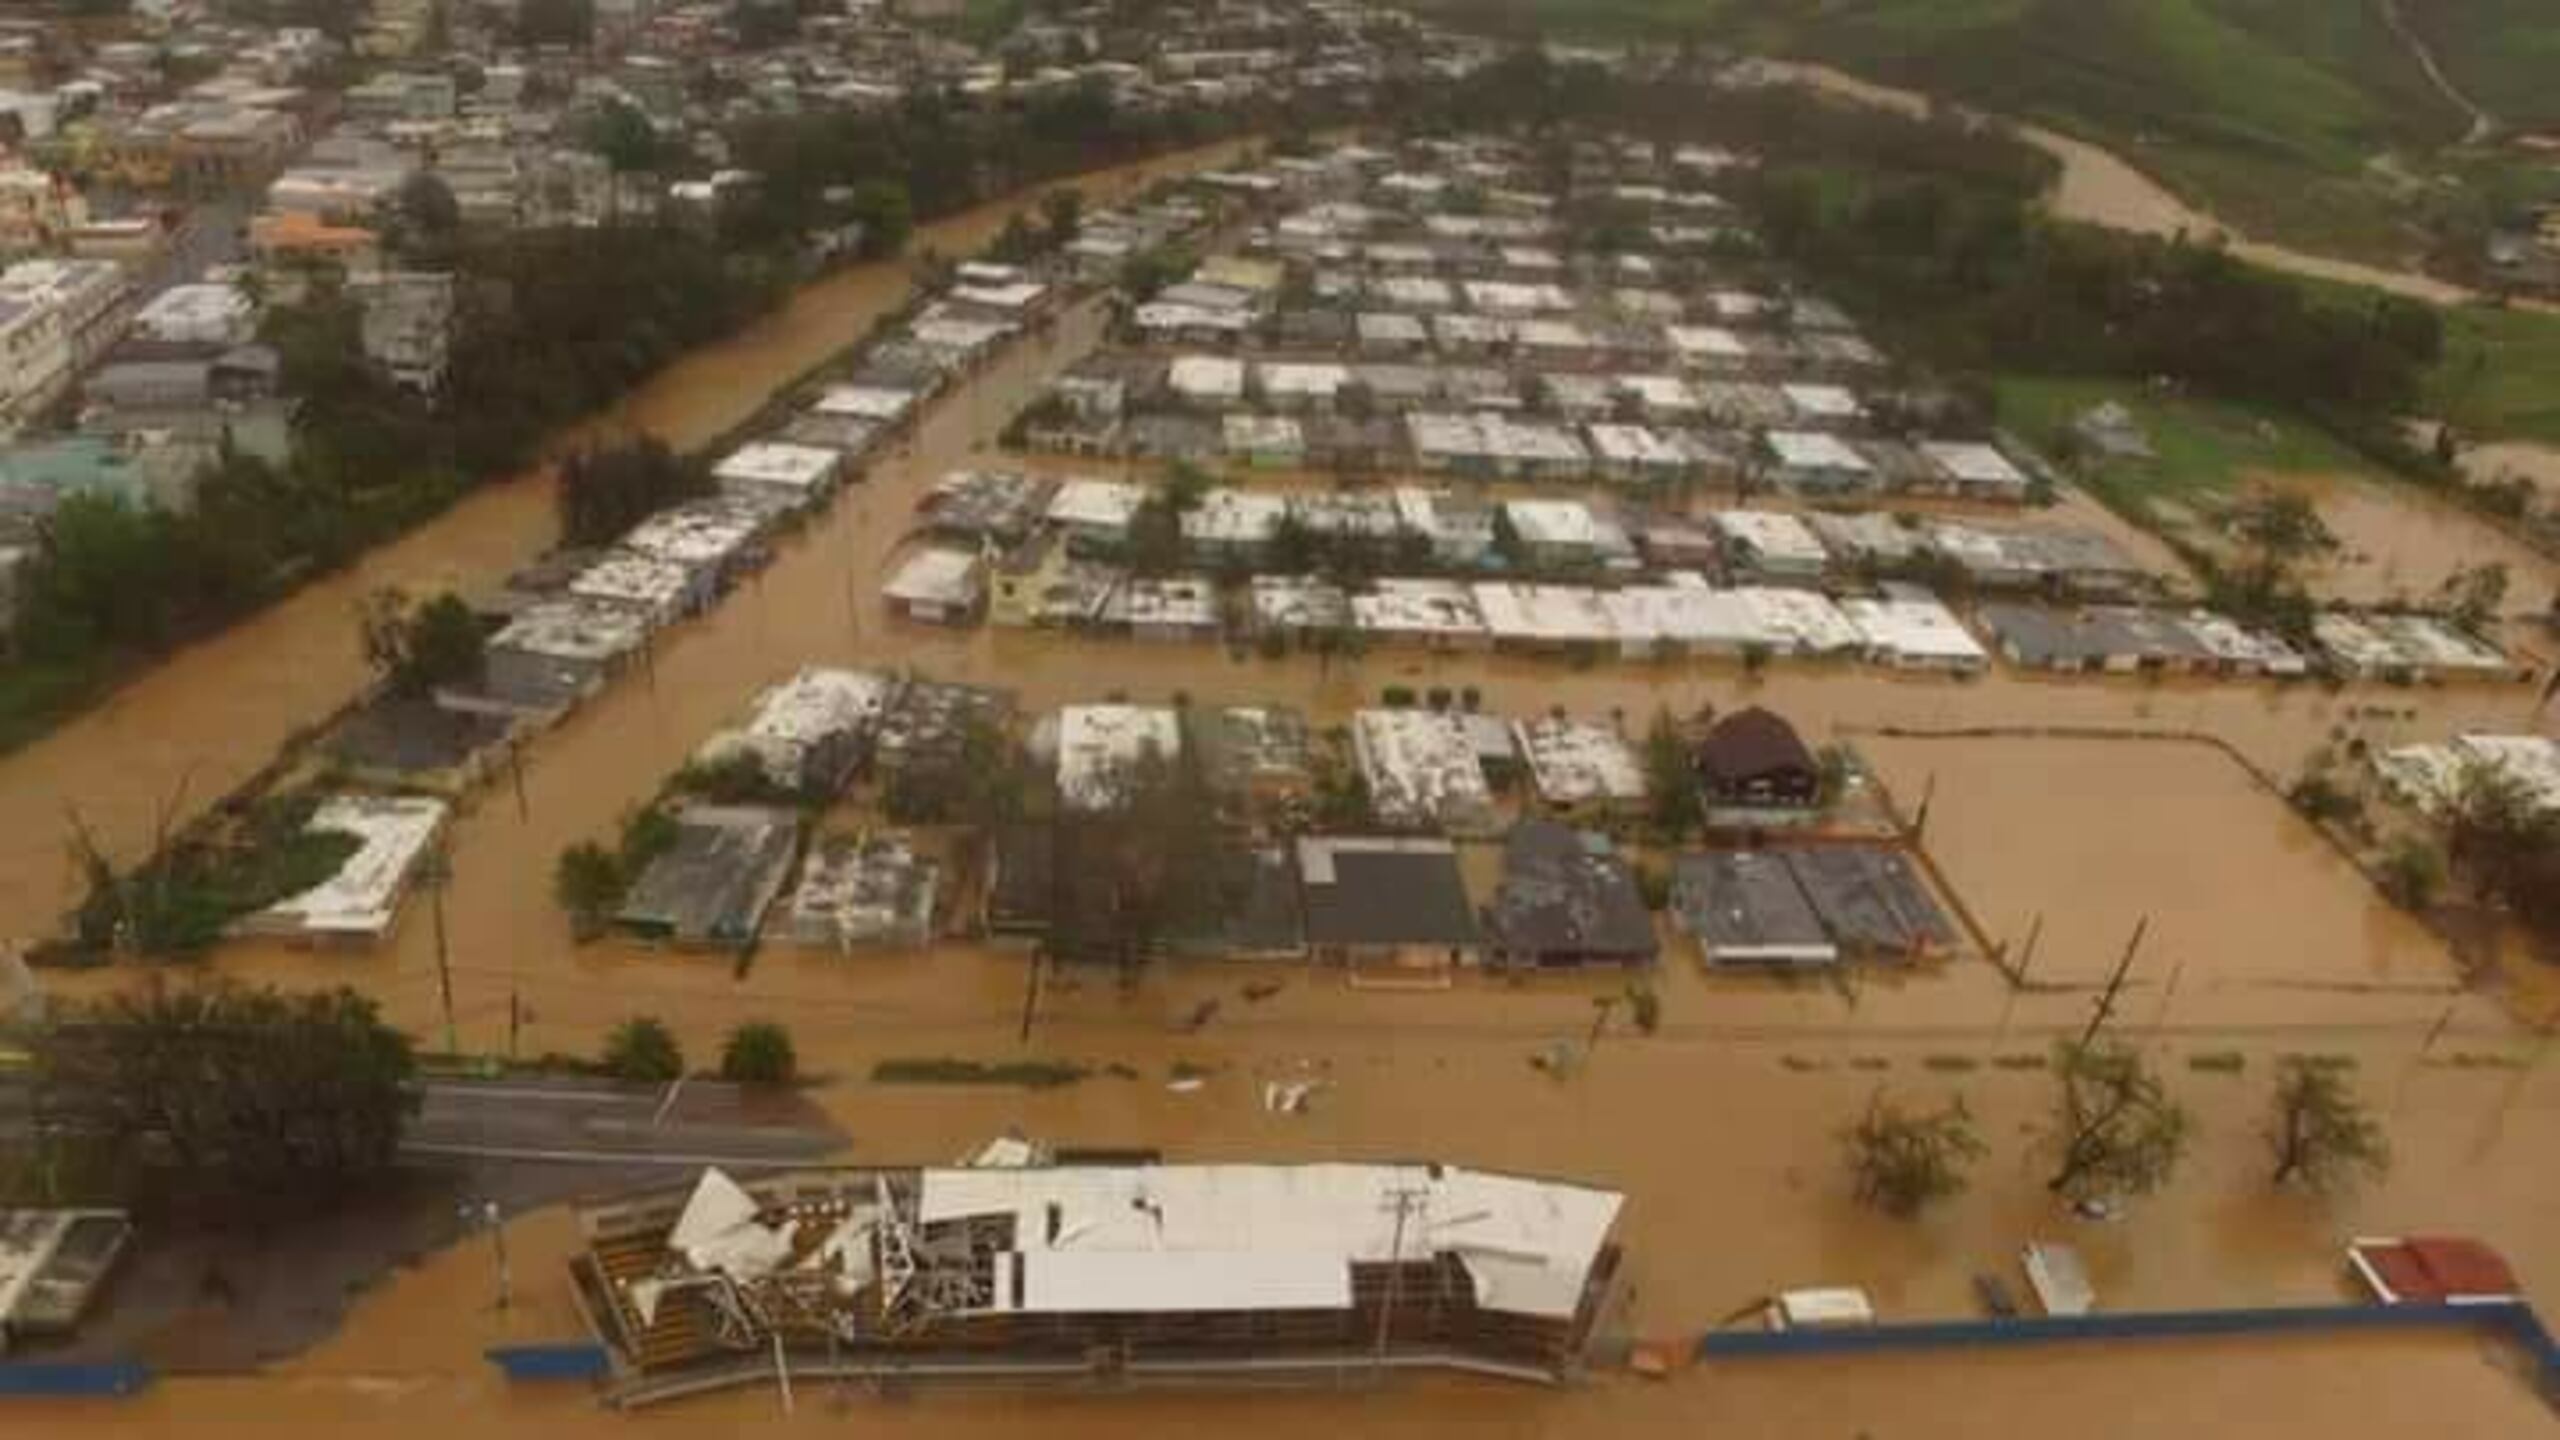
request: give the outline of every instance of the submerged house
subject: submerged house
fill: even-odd
[[[1693,762],[1710,822],[1726,824],[1786,823],[1810,818],[1821,807],[1822,777],[1817,759],[1788,721],[1756,705],[1718,719],[1697,747]]]
[[[1659,946],[1650,912],[1646,908],[1631,868],[1606,837],[1539,818],[1515,825],[1505,844],[1502,879],[1485,914],[1488,963],[1540,969],[1650,965],[1658,958]]]
[[[792,811],[763,807],[693,805],[675,813],[676,839],[639,874],[614,917],[615,927],[635,936],[687,948],[743,946],[753,941],[784,884],[798,848],[799,819]]]
[[[1482,941],[1455,850],[1446,840],[1412,837],[1364,836],[1310,836],[1298,840],[1298,867],[1305,941],[1312,958],[1367,970],[1437,972],[1476,961]]]

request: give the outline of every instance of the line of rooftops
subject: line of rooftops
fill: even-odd
[[[1014,469],[949,472],[919,503],[918,538],[882,584],[892,611],[918,622],[1091,630],[1165,641],[1240,637],[1272,647],[1336,641],[1645,659],[1695,655],[1854,656],[1897,668],[1977,673],[1997,654],[2020,668],[2066,672],[2301,676],[2321,665],[2347,676],[2516,678],[2531,669],[2450,621],[2419,613],[2327,612],[2314,619],[2315,650],[2162,594],[2154,576],[2101,532],[2025,521],[1736,509],[1690,519],[1556,498],[1483,499],[1420,485],[1279,493],[1228,486],[1208,489],[1177,515],[1179,569],[1141,573],[1137,539],[1147,506],[1174,503],[1148,486],[1091,476],[1053,477]],[[1266,567],[1348,557],[1366,580]],[[1965,622],[1933,585],[1981,596]]]
[[[1661,946],[1631,860],[1604,834],[1642,814],[1651,781],[1633,745],[1612,726],[1556,714],[1516,720],[1455,709],[1397,708],[1358,711],[1346,736],[1317,736],[1295,711],[1269,706],[1069,705],[1022,729],[1003,693],[878,672],[810,669],[759,697],[747,724],[709,739],[659,802],[671,833],[625,893],[611,924],[626,935],[685,948],[738,949],[763,941],[837,948],[922,945],[947,932],[1046,936],[1092,855],[1058,820],[1003,824],[987,836],[990,877],[974,903],[939,888],[940,868],[913,830],[878,827],[808,843],[812,818],[860,781],[890,819],[931,825],[957,818],[943,802],[1016,751],[1033,763],[1031,812],[1069,818],[1119,811],[1148,766],[1195,766],[1213,811],[1209,888],[1156,943],[1187,954],[1314,957],[1364,967],[1651,965]],[[1804,902],[1769,925],[1815,916],[1825,936],[1809,953],[1707,949],[1716,963],[1818,963],[1851,954],[1909,960],[1947,952],[1956,936],[1905,857],[1873,836],[1784,863]],[[1698,727],[1685,741],[1702,812],[1722,833],[1758,835],[1815,825],[1834,796],[1827,768],[1781,718],[1753,708]],[[1683,922],[1704,940],[1739,923],[1718,918],[1733,857],[1713,851],[1682,858]],[[1367,805],[1352,833],[1311,833],[1320,777],[1356,774]],[[752,795],[707,801],[686,780],[743,760],[761,782]],[[1466,878],[1461,847],[1500,842],[1500,880],[1487,890]]]

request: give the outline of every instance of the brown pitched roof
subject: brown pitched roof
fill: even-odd
[[[1735,712],[1718,721],[1699,745],[1696,758],[1699,771],[1710,776],[1732,778],[1765,774],[1782,769],[1814,769],[1815,759],[1791,724],[1771,711],[1755,706]]]

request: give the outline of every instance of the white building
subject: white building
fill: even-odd
[[[1178,716],[1168,707],[1109,704],[1064,707],[1055,716],[1056,780],[1061,801],[1073,808],[1089,810],[1108,808],[1123,801],[1131,773],[1151,760],[1170,764],[1179,757],[1181,741]]]
[[[393,927],[401,901],[450,813],[445,801],[430,798],[339,795],[323,800],[306,824],[306,832],[351,835],[360,845],[327,880],[246,917],[237,927],[248,933],[351,943],[377,942]]]
[[[963,625],[974,622],[986,599],[985,565],[978,553],[949,547],[931,546],[919,549],[905,559],[883,588],[884,598],[897,612],[923,623]]]
[[[121,265],[105,260],[43,259],[17,262],[0,271],[0,431],[15,430],[65,393],[74,381],[123,334],[129,290]]]
[[[136,337],[172,345],[232,346],[248,341],[254,333],[255,313],[248,296],[237,286],[226,283],[193,283],[170,286],[140,308],[131,326]]]
[[[719,461],[711,474],[725,492],[773,502],[782,509],[801,510],[813,506],[829,492],[841,477],[845,457],[831,448],[761,440],[744,445]]]
[[[1716,511],[1709,519],[1723,540],[1729,564],[1735,569],[1774,579],[1817,579],[1823,574],[1828,562],[1828,550],[1802,519],[1790,513],[1753,510]]]
[[[1975,673],[1988,667],[1988,653],[1943,604],[1927,591],[1915,586],[1887,585],[1881,598],[1855,598],[1843,601],[1838,608],[1860,632],[1869,658],[1896,668]]]
[[[877,385],[838,384],[827,387],[813,408],[818,414],[856,417],[887,425],[902,419],[918,402],[918,394],[911,389]]]
[[[598,557],[571,579],[567,590],[575,597],[623,607],[643,617],[652,628],[668,624],[708,602],[712,592],[709,573],[657,557],[613,549]]]
[[[1131,526],[1149,494],[1143,487],[1123,482],[1089,478],[1073,478],[1060,483],[1045,511],[1045,519],[1074,542],[1091,547],[1115,549],[1126,543]]]
[[[1185,355],[1174,358],[1168,369],[1167,384],[1174,396],[1185,403],[1212,409],[1231,407],[1242,403],[1245,391],[1245,367],[1242,361],[1222,356]]]
[[[1376,581],[1370,591],[1350,598],[1354,626],[1362,633],[1381,641],[1415,643],[1442,650],[1483,649],[1492,641],[1472,590],[1459,582],[1422,578],[1387,578]]]
[[[815,795],[833,794],[849,775],[899,687],[895,678],[876,672],[811,667],[758,695],[750,721],[743,727],[715,735],[695,752],[697,764],[718,764],[739,756],[751,757],[769,782],[783,789]]]
[[[1790,488],[1813,494],[1835,494],[1873,489],[1878,478],[1873,464],[1839,437],[1820,431],[1771,430],[1763,438],[1776,463],[1778,480]]]
[[[1538,798],[1551,809],[1578,814],[1599,810],[1629,809],[1643,803],[1647,790],[1643,767],[1633,747],[1618,732],[1608,726],[1552,715],[1514,724],[1515,739]]]
[[[1976,498],[2023,501],[2029,480],[2000,450],[1990,445],[1971,442],[1925,441],[1916,448],[1947,487]]]
[[[1492,792],[1464,717],[1412,708],[1357,711],[1353,731],[1355,755],[1370,793],[1373,811],[1382,822],[1394,826],[1468,833],[1489,833],[1498,823]]]

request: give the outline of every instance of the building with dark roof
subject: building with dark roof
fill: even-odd
[[[1696,748],[1694,763],[1704,803],[1712,820],[1724,811],[1739,817],[1802,815],[1819,807],[1822,787],[1819,763],[1791,723],[1770,711],[1755,705],[1718,719]]]
[[[1675,863],[1672,905],[1679,922],[1698,942],[1709,966],[1800,967],[1835,964],[1840,954],[1782,854],[1762,851],[1720,851],[1681,855]]]
[[[1605,836],[1541,819],[1528,819],[1515,826],[1506,840],[1503,875],[1484,917],[1489,961],[1528,968],[1566,968],[1590,965],[1650,965],[1659,957],[1658,939],[1631,869]]]
[[[1822,845],[1783,851],[1791,873],[1826,930],[1846,958],[1913,962],[1945,951],[1956,943],[1957,933],[1904,851],[1872,846]]]
[[[798,817],[790,811],[763,807],[691,806],[677,813],[675,842],[642,871],[615,916],[616,927],[646,938],[699,947],[743,945],[753,940],[784,884],[798,850]]]
[[[1301,838],[1297,845],[1300,889],[1307,946],[1314,957],[1356,966],[1402,969],[1436,969],[1471,961],[1483,943],[1454,849],[1447,840],[1417,837],[1327,836]]]

